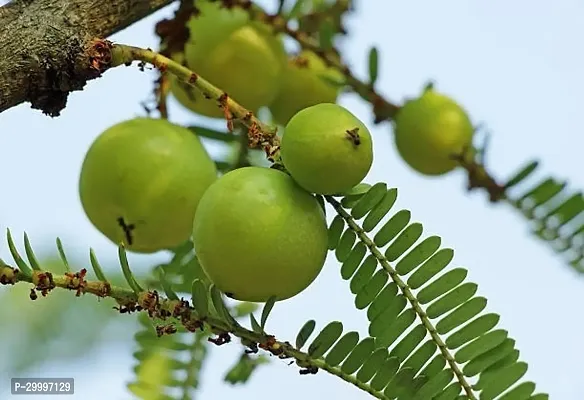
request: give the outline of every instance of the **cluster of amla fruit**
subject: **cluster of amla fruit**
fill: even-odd
[[[219,177],[214,162],[194,132],[163,119],[137,118],[121,122],[105,130],[90,146],[82,166],[79,185],[81,203],[88,218],[96,228],[114,243],[123,243],[129,251],[148,253],[175,248],[191,238],[200,263],[208,278],[223,292],[236,300],[262,302],[275,295],[278,301],[290,298],[305,290],[318,276],[324,265],[327,252],[327,226],[324,210],[314,194],[327,195],[345,192],[361,182],[370,170],[373,160],[373,147],[369,130],[355,115],[337,104],[322,103],[302,109],[289,120],[281,140],[280,155],[286,172],[273,168],[252,166],[233,170]]]
[[[290,56],[286,53],[281,35],[275,34],[273,28],[262,22],[251,20],[247,11],[237,7],[228,9],[222,7],[221,2],[198,1],[196,5],[200,12],[188,21],[189,37],[183,53],[171,55],[174,60],[184,64],[224,91],[239,104],[255,113],[262,107],[266,107],[270,110],[275,123],[286,125],[292,116],[304,108],[321,103],[335,103],[338,96],[342,75],[337,71],[329,67],[313,52],[305,51]],[[223,118],[225,114],[215,99],[207,99],[193,88],[171,76],[170,81],[170,91],[181,105],[198,114],[213,118]]]
[[[281,38],[268,24],[251,20],[248,13],[240,8],[223,9],[220,2],[199,1],[195,4],[201,12],[189,20],[188,27],[190,35],[183,54],[174,54],[173,58],[199,74],[224,91],[237,102],[255,113],[262,107],[268,107],[274,121],[284,127],[299,110],[321,103],[336,103],[343,78],[340,72],[329,66],[315,53],[305,50],[295,55],[287,55]],[[422,174],[433,176],[442,175],[455,169],[459,164],[455,156],[473,156],[472,142],[474,128],[466,112],[452,99],[436,92],[430,88],[426,88],[421,96],[406,102],[394,118],[394,136],[396,148],[402,159],[413,169]],[[216,118],[224,118],[224,113],[215,99],[206,98],[195,89],[171,76],[170,81],[171,92],[181,105],[200,115]]]
[[[267,105],[277,123],[284,126],[280,154],[286,172],[266,167],[249,167],[233,170],[220,177],[213,161],[194,132],[163,119],[137,118],[116,124],[101,134],[88,150],[82,168],[79,187],[82,206],[92,224],[114,243],[123,243],[129,251],[145,253],[173,249],[191,238],[203,270],[222,292],[237,300],[263,302],[274,296],[281,301],[304,291],[318,276],[324,264],[327,251],[327,225],[323,209],[314,195],[330,195],[346,192],[365,178],[373,163],[372,139],[368,128],[348,110],[336,104],[339,87],[331,82],[340,77],[339,73],[327,67],[317,55],[306,51],[288,59],[280,38],[266,25],[250,20],[247,12],[238,8],[220,9],[220,2],[200,1],[196,3],[202,14],[189,20],[190,38],[183,53],[172,56],[226,92],[236,101],[253,112]],[[442,175],[454,169],[459,163],[451,156],[460,154],[470,147],[474,130],[464,110],[451,99],[428,88],[420,97],[406,102],[394,118],[395,145],[402,158],[415,170],[425,175]],[[184,86],[171,75],[171,92],[184,106],[201,115],[223,118],[224,112],[215,99],[207,99],[194,88]]]

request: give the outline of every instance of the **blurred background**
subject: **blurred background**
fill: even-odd
[[[575,188],[584,187],[580,117],[584,87],[584,58],[579,50],[584,32],[584,3],[572,0],[550,2],[502,1],[413,0],[406,2],[357,2],[357,10],[345,21],[350,34],[341,44],[345,59],[359,76],[366,77],[368,47],[375,44],[380,52],[379,91],[397,103],[418,95],[428,80],[435,80],[437,90],[455,98],[467,109],[475,124],[483,122],[492,135],[486,162],[495,176],[505,179],[534,156],[542,161],[541,171],[566,180]],[[536,381],[539,392],[549,392],[551,399],[576,400],[584,398],[584,383],[581,377],[584,343],[580,338],[584,325],[579,310],[584,302],[584,279],[540,241],[529,234],[529,226],[522,216],[506,205],[490,205],[484,192],[465,192],[466,176],[458,171],[441,178],[426,178],[412,171],[397,157],[389,124],[373,125],[370,106],[352,94],[344,94],[339,101],[369,125],[374,139],[375,162],[366,182],[383,181],[399,189],[398,207],[411,209],[414,218],[424,224],[426,234],[437,234],[443,237],[443,246],[455,249],[455,264],[469,268],[469,280],[479,284],[479,294],[489,299],[488,310],[502,314],[500,324],[517,343],[521,358],[530,365],[525,379]],[[49,268],[59,269],[54,239],[60,236],[74,269],[88,266],[89,247],[93,248],[109,276],[120,280],[116,247],[95,230],[85,217],[78,198],[77,181],[83,156],[94,138],[110,125],[145,113],[140,103],[149,98],[155,74],[133,68],[110,69],[101,79],[91,81],[83,92],[74,92],[60,117],[52,119],[24,104],[0,114],[0,231],[10,228],[21,249],[23,231],[27,232],[38,255]],[[134,379],[132,352],[136,350],[133,335],[138,327],[136,316],[114,312],[113,302],[59,291],[31,303],[26,285],[0,288],[0,399],[10,398],[10,377],[75,377],[75,395],[62,398],[90,400],[123,400],[132,398],[125,385]],[[260,366],[245,386],[224,383],[225,373],[241,355],[239,341],[220,347],[210,346],[196,399],[310,399],[318,392],[336,399],[368,399],[368,395],[321,371],[316,375],[302,376],[284,360],[271,360],[270,366]],[[313,317],[319,330],[332,320],[342,320],[346,330],[367,331],[366,315],[354,309],[354,298],[339,274],[339,265],[331,254],[322,274],[305,292],[276,306],[265,329],[283,340],[293,340],[302,323]],[[144,47],[158,47],[153,25],[162,18],[171,17],[177,5],[169,6],[110,38],[114,41]],[[222,126],[223,122],[210,121],[194,116],[170,99],[170,120],[178,123]],[[136,275],[169,258],[169,253],[129,256]],[[8,261],[10,255],[5,240],[0,242],[0,257]],[[276,1],[261,1],[268,10],[274,10]],[[224,151],[209,143],[212,154]]]

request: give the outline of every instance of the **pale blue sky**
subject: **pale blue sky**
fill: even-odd
[[[344,44],[345,56],[358,75],[365,76],[368,46],[378,45],[381,55],[379,90],[395,102],[417,94],[428,79],[436,80],[437,89],[454,97],[467,108],[475,122],[486,122],[492,133],[488,160],[493,171],[502,178],[533,157],[542,159],[542,171],[568,180],[574,188],[583,188],[581,150],[584,145],[579,118],[584,90],[584,59],[579,51],[584,33],[584,4],[575,0],[558,0],[554,2],[507,1],[413,0],[406,2],[359,2],[359,11],[347,22],[352,35]],[[344,95],[341,102],[371,127],[375,146],[375,161],[367,182],[384,181],[399,189],[399,206],[411,209],[414,218],[424,224],[426,233],[442,235],[444,245],[456,249],[455,263],[469,268],[469,279],[479,284],[479,294],[489,299],[488,309],[501,314],[501,325],[515,338],[523,360],[529,363],[528,378],[538,383],[538,391],[548,392],[552,399],[575,400],[584,398],[584,385],[581,375],[584,346],[581,336],[584,326],[579,310],[584,302],[584,276],[578,276],[544,245],[528,235],[528,224],[506,205],[489,206],[483,193],[467,195],[463,173],[454,173],[444,178],[430,179],[415,174],[396,156],[388,124],[373,126],[369,106],[352,95]],[[140,103],[150,91],[152,76],[135,68],[117,68],[70,97],[69,104],[60,118],[50,119],[25,104],[0,114],[0,193],[0,231],[10,227],[19,239],[25,229],[38,248],[60,236],[71,252],[83,253],[92,246],[103,261],[114,258],[117,250],[88,223],[77,198],[77,182],[80,164],[88,146],[101,131],[117,122],[143,113]],[[224,373],[238,354],[235,344],[214,349],[203,378],[199,399],[271,399],[275,394],[280,400],[311,399],[318,389],[334,399],[368,399],[366,395],[323,371],[314,376],[300,376],[295,368],[277,360],[272,367],[262,367],[246,386],[233,388],[221,382]],[[276,307],[267,328],[283,340],[293,340],[304,320],[315,318],[320,328],[331,320],[342,320],[347,328],[366,333],[365,314],[354,309],[347,283],[341,280],[332,254],[322,274],[306,292]],[[76,363],[42,366],[30,375],[75,376],[78,393],[68,399],[128,399],[124,384],[132,377],[131,332],[125,332],[127,344],[103,351],[103,357]],[[153,29],[155,21],[172,13],[171,6],[116,35],[111,39],[131,45],[157,47]],[[176,122],[197,121],[172,102],[171,117]],[[165,255],[132,257],[133,260],[163,260]],[[10,257],[4,242],[0,248],[2,258]]]

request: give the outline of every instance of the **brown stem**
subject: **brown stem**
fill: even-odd
[[[0,8],[0,93],[0,112],[25,102],[31,102],[31,107],[51,116],[58,116],[66,104],[68,95],[71,91],[82,90],[88,80],[101,76],[99,67],[91,62],[94,56],[91,52],[93,39],[97,37],[107,37],[127,27],[163,7],[173,2],[173,0],[111,0],[97,3],[92,0],[16,0]]]

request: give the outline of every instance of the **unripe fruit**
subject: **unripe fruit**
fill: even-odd
[[[189,130],[162,119],[136,118],[113,125],[102,133],[91,145],[84,159],[80,175],[79,186],[80,199],[87,217],[98,230],[116,244],[122,242],[131,252],[150,253],[175,247],[189,239],[196,208],[204,192],[218,178],[215,165],[196,135]]]
[[[238,103],[255,113],[261,106],[267,106],[276,96],[285,59],[285,52],[281,38],[274,35],[270,28],[264,24],[249,20],[248,12],[236,7],[231,9],[220,8],[221,2],[196,1],[201,12],[200,16],[191,18],[188,24],[190,31],[190,38],[185,47],[185,55],[188,67],[214,85],[223,90]],[[220,108],[208,108],[193,104],[192,108],[202,115],[219,118],[225,115]],[[206,100],[216,106],[216,100]]]
[[[290,58],[282,74],[280,90],[270,107],[274,120],[281,125],[286,125],[294,114],[307,107],[322,103],[335,103],[339,92],[339,87],[327,80],[340,81],[342,74],[334,69],[328,67],[321,58],[311,51],[303,51],[297,56]]]
[[[372,138],[368,129],[360,120],[349,111],[340,105],[328,103],[322,103],[302,110],[293,116],[286,127],[281,142],[281,155],[284,166],[299,185],[310,192],[327,195],[344,192],[362,181],[370,170],[373,160]]]
[[[209,187],[201,200],[195,216],[193,235],[195,249],[201,265],[212,282],[223,292],[235,299],[244,301],[265,302],[273,295],[279,300],[289,299],[307,288],[319,274],[324,264],[327,251],[327,226],[323,211],[316,198],[302,189],[285,173],[274,169],[259,167],[245,167],[227,173]]]
[[[394,120],[394,139],[397,150],[405,162],[412,168],[422,174],[435,176],[447,173],[457,167],[458,163],[451,157],[461,155],[466,151],[472,151],[471,147],[474,131],[473,125],[464,109],[452,99],[429,88],[419,98],[407,101],[397,114]]]

